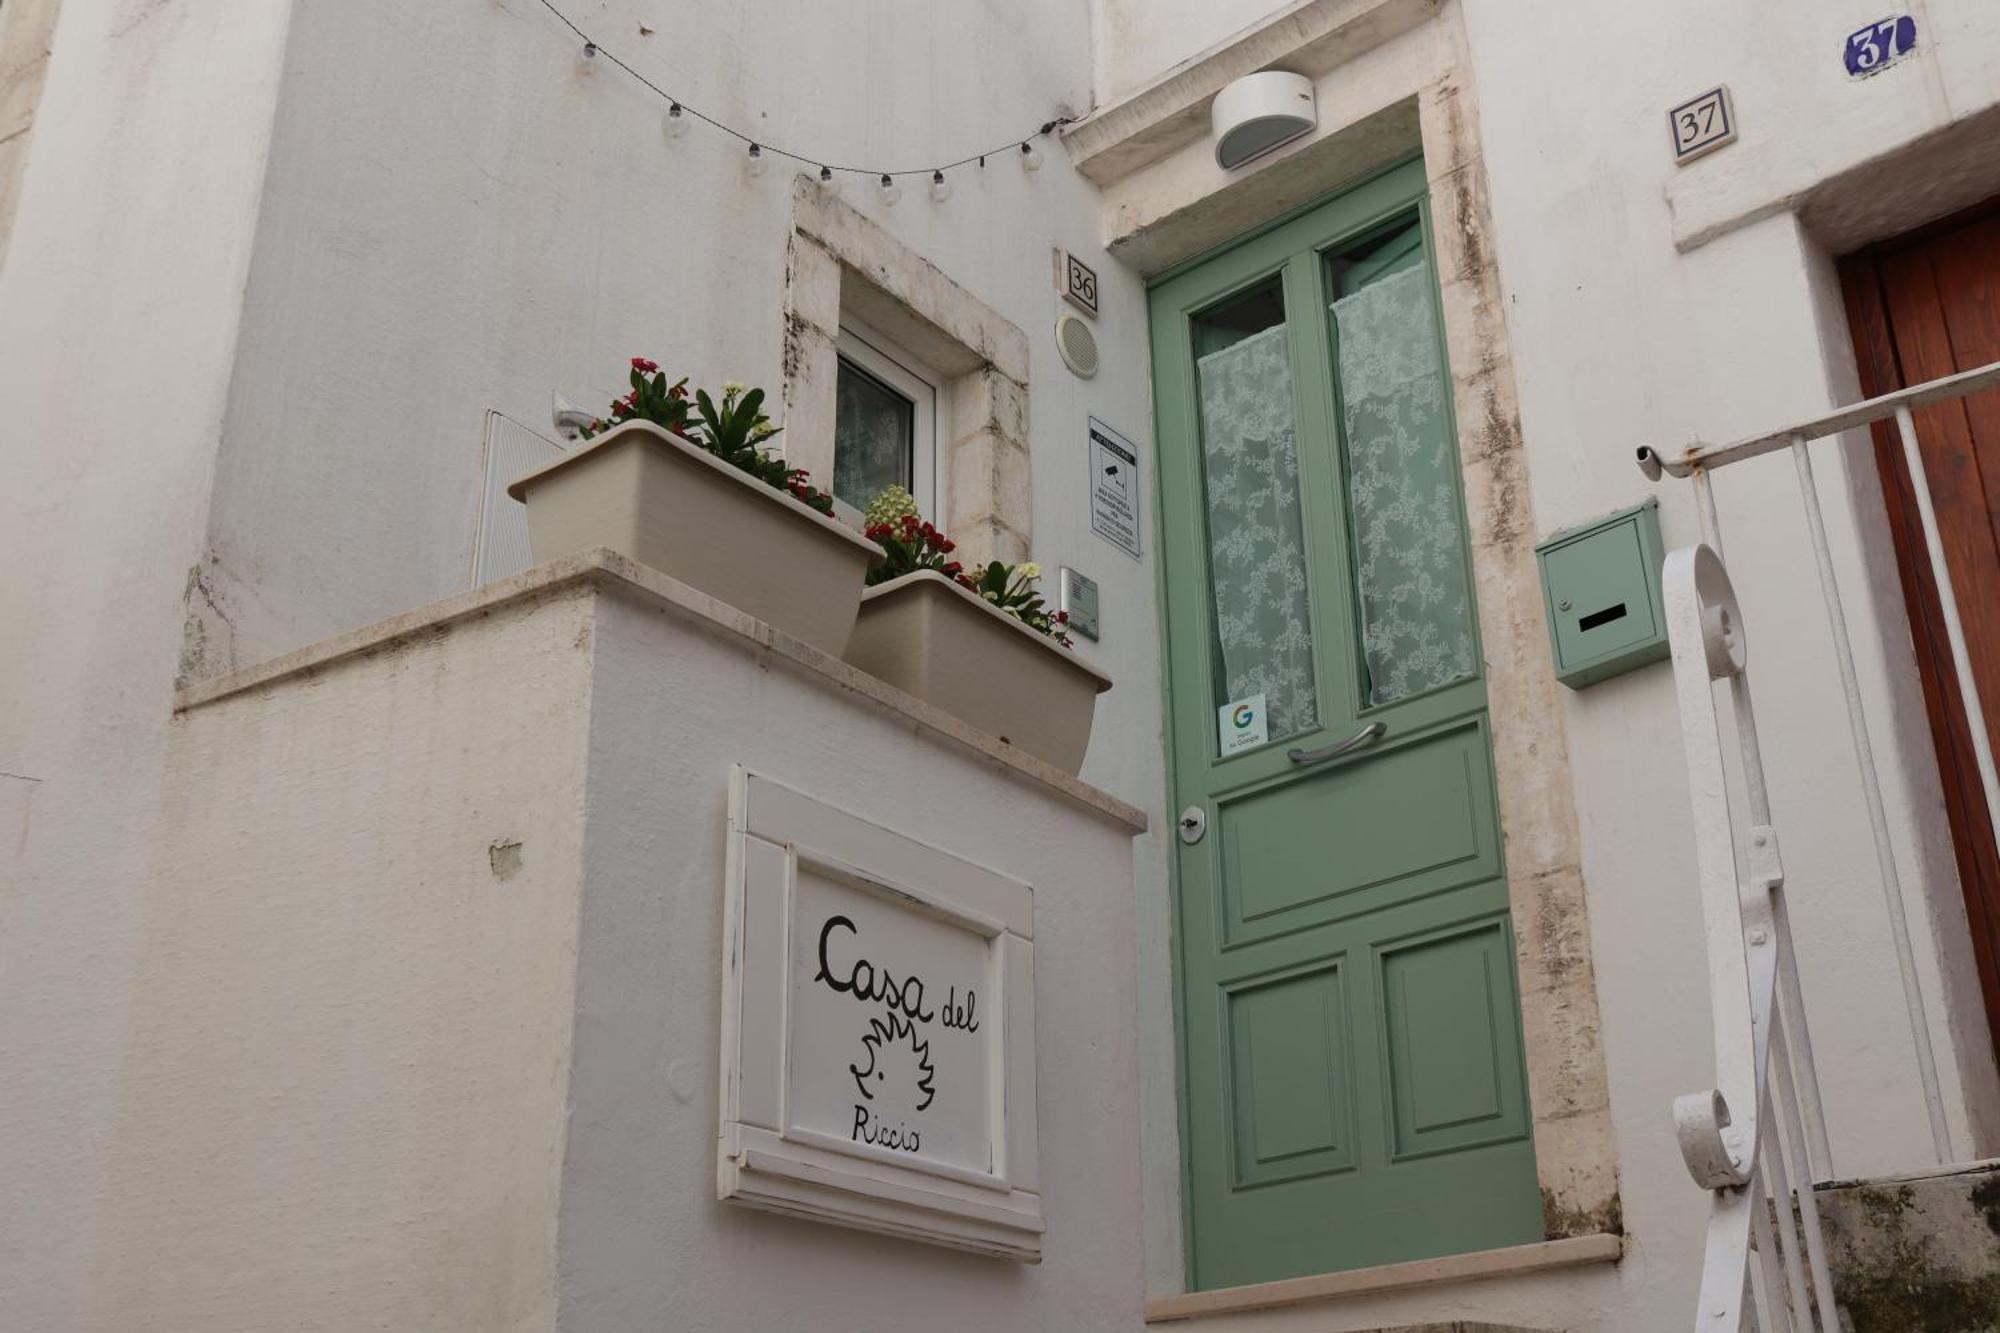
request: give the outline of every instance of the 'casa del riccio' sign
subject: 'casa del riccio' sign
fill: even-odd
[[[723,1083],[718,1192],[726,1200],[1018,1259],[1039,1260],[1042,1230],[1034,1107],[1032,892],[1027,885],[740,769],[732,787],[722,1047]]]

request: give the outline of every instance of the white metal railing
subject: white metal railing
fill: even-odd
[[[1696,1329],[1838,1329],[1813,1185],[1834,1175],[1809,1028],[1793,950],[1782,863],[1771,814],[1749,683],[1742,618],[1726,569],[1711,480],[1714,469],[1783,449],[1791,452],[1832,634],[1936,1158],[1950,1159],[1949,1134],[1897,866],[1808,445],[1893,416],[1897,423],[1993,827],[2000,830],[2000,786],[1915,430],[1913,409],[2000,385],[2000,361],[1731,444],[1693,447],[1671,459],[1642,447],[1638,462],[1648,476],[1693,479],[1703,542],[1668,555],[1662,582],[1690,783],[1713,1001],[1718,1086],[1677,1100],[1673,1111],[1683,1156],[1697,1184],[1713,1193]],[[1747,841],[1737,839],[1725,777],[1724,742],[1713,686],[1727,680],[1748,810]],[[1738,879],[1739,853],[1749,876]]]

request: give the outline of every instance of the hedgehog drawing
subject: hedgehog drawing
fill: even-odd
[[[930,1058],[928,1041],[918,1040],[914,1026],[910,1022],[893,1014],[869,1020],[869,1031],[862,1037],[867,1065],[851,1064],[850,1070],[864,1099],[873,1101],[877,1085],[887,1080],[890,1052],[906,1053],[915,1059],[915,1087],[921,1098],[914,1108],[918,1111],[926,1110],[936,1095],[932,1083],[935,1071]]]

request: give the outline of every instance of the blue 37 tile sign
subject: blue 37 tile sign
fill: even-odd
[[[1876,74],[1911,53],[1916,46],[1916,27],[1914,19],[1909,14],[1884,18],[1854,32],[1846,39],[1844,56],[1846,69],[1851,77],[1860,78]]]

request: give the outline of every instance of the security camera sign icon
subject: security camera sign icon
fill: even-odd
[[[1259,692],[1225,704],[1218,710],[1219,754],[1224,757],[1262,746],[1268,742],[1265,695]]]

